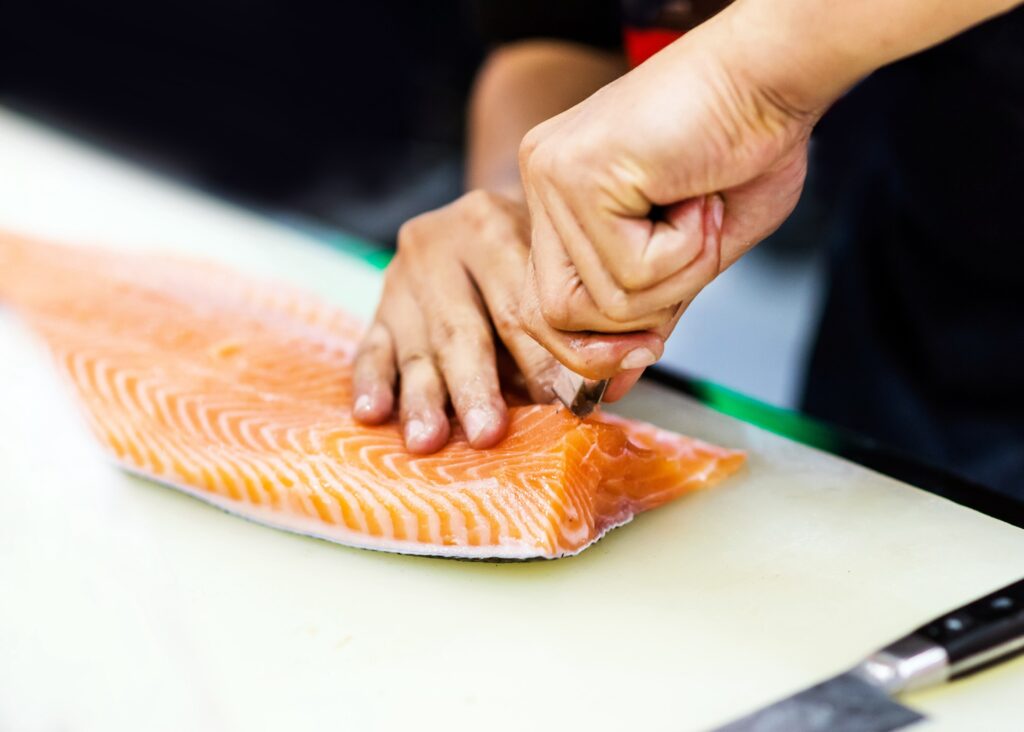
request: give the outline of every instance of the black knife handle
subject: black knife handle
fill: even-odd
[[[1024,651],[1024,579],[950,612],[928,623],[916,631],[944,648],[948,656],[950,679],[956,679],[1007,659]]]

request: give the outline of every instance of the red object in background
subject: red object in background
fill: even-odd
[[[627,26],[624,30],[624,45],[628,61],[631,67],[635,67],[682,36],[684,32],[659,28],[640,28]]]

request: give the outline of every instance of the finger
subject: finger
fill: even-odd
[[[496,359],[498,372],[503,394],[507,407],[524,406],[544,399],[534,399],[526,378],[511,353],[503,343],[496,343],[497,353]]]
[[[406,446],[412,453],[434,453],[446,444],[451,429],[445,410],[447,397],[443,381],[433,357],[422,316],[408,289],[402,285],[386,288],[382,306],[382,320],[390,331],[395,350],[397,366],[400,379],[399,416]]]
[[[610,403],[620,400],[632,389],[642,376],[647,368],[637,368],[622,371],[610,380],[602,400]],[[687,309],[689,302],[678,304],[675,310],[675,314],[669,322],[652,331],[666,341]]]
[[[582,220],[584,230],[594,243],[594,247],[607,269],[622,288],[631,291],[647,290],[687,266],[701,252],[703,239],[702,213],[706,204],[706,196],[700,196],[676,203],[658,212],[653,207],[640,216],[619,210],[603,210]]]
[[[503,246],[486,254],[481,250],[468,253],[466,262],[472,277],[485,303],[495,330],[518,368],[532,401],[545,404],[555,398],[553,387],[559,368],[557,360],[523,330],[519,316],[519,304],[529,260],[529,248],[523,244],[523,237],[505,242]]]
[[[486,238],[496,245],[491,247],[475,246],[463,248],[460,253],[471,280],[483,301],[499,342],[494,345],[504,351],[496,358],[500,384],[520,390],[536,402],[549,402],[554,398],[553,385],[560,366],[553,357],[522,330],[518,315],[518,300],[522,292],[530,249],[530,231],[529,216],[522,213],[519,206],[499,197],[488,195],[480,199],[484,205],[482,213],[488,224]],[[497,217],[492,209],[496,204],[505,215]],[[503,394],[508,405],[509,399]]]
[[[440,373],[430,356],[425,352],[410,351],[404,357],[400,357],[399,366],[401,376],[400,387],[400,419],[406,446],[411,452],[424,454],[435,452],[447,443],[450,433],[450,425],[444,410],[446,395]]]
[[[357,421],[366,424],[378,424],[387,420],[393,411],[394,391],[396,375],[394,348],[389,330],[381,323],[375,322],[364,337],[355,358],[353,374],[353,392],[354,398],[353,415]]]
[[[638,368],[623,371],[612,378],[605,392],[603,400],[610,403],[620,400],[631,390],[643,375],[645,368]],[[670,321],[652,331],[666,342],[689,305],[689,300],[676,306],[674,315]]]
[[[631,236],[645,231],[650,238],[646,243],[624,236],[619,243],[619,250],[627,253],[632,249],[642,250],[643,246],[655,246],[667,237],[685,236],[686,244],[680,248],[683,253],[681,261],[668,263],[660,272],[658,281],[641,290],[636,286],[624,287],[616,278],[612,264],[607,264],[597,252],[598,240],[586,234],[571,213],[562,213],[564,225],[559,227],[563,241],[581,280],[602,314],[616,322],[633,325],[635,329],[655,327],[670,318],[676,303],[690,298],[719,273],[722,200],[717,196],[697,198],[671,207],[666,214],[666,221],[644,222],[643,226],[635,227],[638,222],[628,220],[621,222]],[[586,312],[579,312],[568,322],[558,325],[563,329],[609,331]]]
[[[533,243],[531,254],[537,276],[538,293],[541,311],[551,326],[563,331],[597,331],[605,333],[615,333],[649,329],[663,323],[671,313],[663,312],[645,313],[641,318],[617,320],[605,315],[594,301],[594,294],[584,282],[563,244],[563,238],[571,236],[580,237],[579,230],[567,234],[556,230],[544,206],[539,205],[533,220]],[[613,309],[626,307],[628,298],[625,292],[618,291],[619,297],[612,297],[615,301]],[[606,283],[601,291],[607,297],[609,289],[618,290],[606,273],[599,280]],[[596,262],[595,267],[600,272],[601,264]],[[580,247],[589,246],[583,242]]]
[[[559,362],[546,350],[522,330],[520,325],[514,332],[505,336],[507,346],[511,355],[524,379],[526,388],[531,400],[536,403],[549,403],[556,398],[554,387],[560,368]]]
[[[536,158],[532,153],[536,145],[530,142],[539,136],[536,127],[524,140],[520,147],[520,164],[531,224],[529,259],[535,273],[528,278],[535,286],[537,312],[541,312],[552,328],[567,329],[572,321],[574,313],[595,313],[596,308],[559,240],[558,233],[550,222],[542,196],[537,192],[537,187],[545,184],[546,176],[535,174],[533,162]],[[614,330],[614,325],[606,324],[608,330]]]
[[[612,378],[622,370],[645,367],[657,361],[664,349],[664,341],[656,332],[644,331],[620,334],[607,334],[563,332],[551,327],[540,310],[533,263],[531,258],[520,306],[520,320],[524,330],[560,362],[577,373],[587,378],[598,379]]]
[[[624,370],[611,379],[604,394],[603,401],[610,403],[620,400],[635,386],[642,376],[646,368]],[[675,314],[670,322],[653,331],[666,341],[689,305],[688,301],[677,306]]]
[[[697,197],[655,212],[646,200],[641,211],[631,211],[618,202],[602,205],[607,196],[590,186],[575,186],[554,192],[550,187],[538,189],[538,193],[570,257],[599,307],[614,307],[613,293],[646,290],[681,270],[697,257],[702,248],[702,213],[705,197]],[[622,321],[629,318],[607,313]]]
[[[418,299],[425,311],[430,313],[428,324],[431,346],[436,356],[455,410],[468,440],[474,448],[492,447],[506,435],[508,423],[506,406],[501,394],[492,333],[481,301],[467,272],[458,260],[446,259],[433,263],[437,275],[430,280],[445,283],[444,293],[434,289],[418,292]]]
[[[579,228],[587,245],[618,288],[627,291],[647,290],[679,271],[695,259],[703,248],[702,215],[706,196],[689,196],[663,209],[654,205],[649,195],[635,185],[625,186],[612,195],[594,181],[563,187],[564,196],[550,197],[545,199],[559,232]],[[567,243],[572,260],[577,263],[577,252]],[[590,288],[588,277],[583,278]]]
[[[721,272],[724,268],[722,263],[724,200],[716,194],[712,197],[711,205],[705,208],[705,252],[711,252],[707,266],[710,270]],[[671,319],[661,326],[654,329],[655,333],[667,341],[678,323],[699,292],[694,293],[686,297],[675,306],[675,311]]]
[[[610,403],[616,402],[626,395],[640,379],[646,369],[640,368],[621,372],[610,381],[606,389],[603,397],[603,401]]]
[[[508,413],[502,395],[495,352],[494,335],[487,324],[487,318],[467,274],[463,272],[459,278],[443,279],[447,284],[447,295],[434,311],[430,319],[431,340],[457,415],[470,444],[477,448],[493,446],[503,439],[508,429]]]

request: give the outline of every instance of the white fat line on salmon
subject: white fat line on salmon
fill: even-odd
[[[535,547],[508,539],[500,546],[433,545],[418,542],[381,539],[354,532],[340,526],[336,527],[292,514],[283,514],[267,508],[224,498],[218,495],[201,492],[193,488],[159,477],[155,477],[126,464],[118,464],[123,470],[146,480],[171,487],[227,512],[262,525],[355,548],[423,556],[484,559],[524,559],[539,558]]]

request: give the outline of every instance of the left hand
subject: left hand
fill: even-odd
[[[535,403],[554,400],[552,385],[560,369],[554,358],[521,329],[518,308],[528,262],[529,232],[527,207],[519,200],[477,189],[442,208],[419,215],[400,230],[398,252],[386,271],[384,290],[374,321],[366,334],[355,359],[353,381],[353,417],[365,424],[381,424],[397,411],[407,448],[414,453],[432,453],[442,448],[451,436],[446,406],[450,402],[468,440],[474,448],[491,448],[507,433],[508,415],[501,384],[526,392]],[[589,349],[622,354],[630,339],[617,336],[591,339]],[[610,402],[625,392],[640,374],[628,373],[610,384],[605,397]]]
[[[449,400],[470,444],[477,449],[491,447],[504,437],[509,421],[498,372],[504,364],[508,384],[524,386],[534,401],[545,402],[552,400],[551,383],[558,369],[557,362],[519,327],[518,305],[527,263],[529,231],[524,203],[478,189],[437,210],[427,212],[406,223],[400,231],[397,254],[387,269],[383,294],[376,316],[360,347],[354,366],[354,417],[364,424],[378,424],[391,418],[396,406],[407,449],[420,454],[440,450],[448,441],[451,426],[445,409]]]

